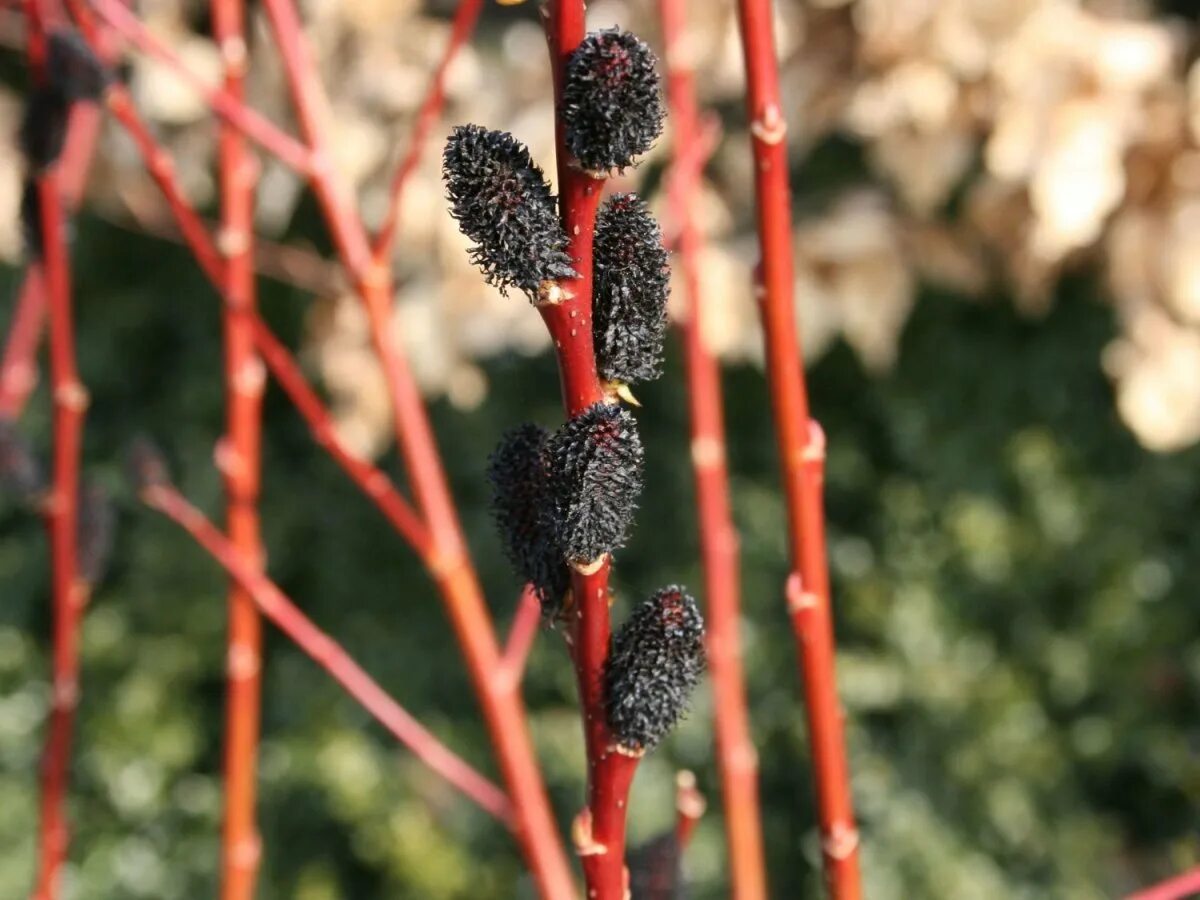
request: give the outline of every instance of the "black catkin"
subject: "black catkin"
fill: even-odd
[[[20,149],[31,171],[39,172],[54,164],[61,155],[64,147],[71,104],[80,101],[99,101],[111,80],[111,75],[76,31],[60,28],[49,35],[45,82],[32,90],[24,112],[18,136]]]
[[[145,436],[137,436],[131,441],[126,450],[125,463],[126,478],[133,489],[140,493],[156,487],[162,487],[170,485],[170,473],[165,457],[160,449],[152,440]]]
[[[52,85],[43,85],[33,90],[26,105],[18,134],[19,147],[31,172],[40,172],[55,163],[64,149],[71,101]]]
[[[691,695],[705,667],[704,624],[695,600],[679,586],[670,586],[661,590],[637,608],[616,633],[605,672],[606,706],[609,727],[619,744],[630,751],[650,751],[664,738],[686,711]]]
[[[598,172],[623,169],[648,150],[662,131],[665,114],[654,54],[647,45],[632,33],[617,28],[588,34],[568,58],[560,107],[567,147],[585,169]]]
[[[504,291],[517,287],[535,301],[544,283],[577,276],[566,251],[568,239],[557,214],[557,202],[541,170],[535,166],[526,147],[508,133],[486,129],[474,124],[454,128],[443,152],[443,178],[452,213],[464,235],[476,244],[470,251],[471,261],[480,268],[488,282]]]
[[[599,374],[610,382],[630,383],[654,380],[662,374],[670,275],[669,261],[659,226],[643,200],[631,193],[611,196],[596,217],[594,245],[593,337]]]
[[[643,451],[633,415],[618,406],[597,403],[564,423],[552,437],[547,448],[552,463],[551,484],[557,539],[567,559],[576,563],[589,563],[624,545],[643,484]]]
[[[533,586],[538,596],[544,617],[551,620],[560,611],[563,598],[569,585],[569,574],[556,538],[548,480],[548,458],[545,451],[551,433],[537,425],[527,422],[507,432],[489,458],[488,476],[493,492],[491,509],[505,552],[517,575]]]
[[[22,504],[33,505],[46,489],[46,484],[43,469],[29,444],[13,422],[0,418],[0,493],[10,493]]]
[[[40,194],[37,181],[28,175],[23,181],[19,212],[22,238],[28,255],[32,259],[40,259],[43,251],[42,216]]]
[[[79,499],[77,531],[77,561],[79,578],[93,588],[102,580],[107,571],[114,544],[117,520],[115,507],[107,490],[97,483],[89,483],[82,488]]]
[[[685,900],[686,894],[681,868],[681,848],[674,832],[667,832],[633,849],[629,853],[630,892],[631,900]]]
[[[99,101],[112,79],[109,71],[93,52],[79,33],[71,29],[57,29],[49,35],[47,61],[48,79],[53,90],[69,101]]]

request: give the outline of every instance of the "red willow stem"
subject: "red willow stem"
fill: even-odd
[[[432,548],[429,566],[441,593],[463,653],[519,823],[517,839],[544,898],[570,898],[575,890],[529,735],[523,703],[515,685],[496,677],[503,663],[491,617],[465,547],[465,542],[424,404],[405,359],[395,346],[391,320],[393,287],[390,270],[374,261],[364,226],[346,199],[350,193],[333,168],[327,144],[332,117],[317,75],[317,69],[294,7],[286,0],[265,0],[264,6],[281,55],[296,113],[314,165],[310,180],[342,262],[366,308],[374,344],[388,383],[396,436],[418,504],[429,530]]]
[[[77,534],[82,426],[88,396],[77,374],[72,313],[70,268],[56,168],[52,166],[36,175],[41,228],[41,255],[38,262],[47,299],[50,334],[50,366],[53,389],[53,461],[52,486],[45,508],[51,553],[53,625],[52,649],[53,685],[48,737],[42,763],[42,787],[38,870],[33,900],[54,900],[58,895],[60,874],[70,836],[65,807],[74,715],[79,693],[78,629],[88,592],[78,573]],[[27,53],[34,80],[44,84],[47,48],[45,0],[23,0],[28,30]]]
[[[416,117],[406,154],[397,169],[390,187],[389,205],[373,246],[373,254],[378,263],[385,263],[394,241],[399,222],[399,215],[405,187],[418,166],[432,130],[440,115],[445,102],[445,83],[450,68],[459,51],[473,33],[484,4],[482,0],[459,0],[452,23],[449,41],[431,78],[429,86]]]
[[[767,883],[758,788],[758,758],[751,736],[739,634],[740,602],[738,537],[732,516],[719,364],[706,341],[703,324],[703,296],[698,269],[703,240],[695,222],[692,194],[703,165],[703,157],[688,160],[689,149],[701,142],[693,74],[685,55],[686,17],[684,0],[659,0],[668,74],[667,81],[672,157],[668,199],[678,231],[678,257],[687,311],[683,327],[691,434],[691,452],[697,504],[701,558],[707,598],[707,656],[714,696],[716,746],[720,769],[732,896],[741,900],[766,900]]]
[[[1127,896],[1125,900],[1183,900],[1183,898],[1193,896],[1200,891],[1200,866],[1189,871],[1171,878],[1158,884],[1140,890]]]
[[[530,585],[526,585],[518,601],[517,609],[506,640],[502,656],[502,671],[506,677],[519,684],[523,676],[527,661],[541,625],[541,606],[536,593]]]
[[[46,321],[46,299],[40,266],[30,265],[21,286],[0,362],[0,419],[18,419],[37,383],[37,352]],[[73,212],[80,203],[93,156],[100,125],[99,111],[90,104],[77,104],[71,109],[65,146],[57,169],[61,197],[66,210]]]
[[[770,0],[738,0],[738,15],[743,44],[757,205],[757,226],[761,255],[756,284],[763,322],[768,377],[788,511],[792,573],[789,579],[788,598],[804,690],[827,887],[835,900],[857,900],[861,895],[858,853],[859,838],[854,818],[842,717],[836,690],[835,655],[824,533],[822,493],[824,441],[815,422],[811,422],[795,316],[791,205],[785,121],[782,112]]]
[[[261,476],[261,414],[264,379],[262,363],[256,355],[252,320],[256,304],[256,283],[253,256],[253,221],[257,164],[239,131],[223,122],[218,136],[218,172],[221,224],[217,245],[225,258],[223,299],[224,375],[226,394],[226,432],[219,446],[218,463],[224,477],[227,501],[226,522],[230,543],[250,566],[261,569],[263,557],[258,508]],[[224,797],[220,896],[225,900],[253,900],[262,842],[256,824],[257,766],[261,714],[262,624],[256,607],[242,583],[234,578],[228,594],[227,679],[223,761]],[[245,35],[245,12],[242,0],[212,0],[213,32],[224,66],[224,90],[238,102],[245,102],[244,77],[248,62]]]
[[[567,635],[577,676],[584,727],[588,769],[587,807],[576,820],[573,836],[584,870],[589,900],[624,900],[628,883],[625,855],[628,794],[639,759],[617,751],[607,724],[603,686],[603,673],[611,642],[609,577],[611,561],[606,555],[595,572],[572,571],[572,615]],[[578,277],[560,282],[566,300],[538,306],[554,343],[559,366],[565,412],[569,418],[607,397],[597,374],[592,337],[592,271],[594,220],[603,191],[603,179],[584,171],[565,146],[563,122],[556,112],[556,149],[560,213],[569,241],[567,252],[572,257]],[[587,34],[583,0],[549,0],[545,23],[553,76],[556,108],[561,97],[567,59]]]
[[[363,670],[343,648],[307,618],[291,600],[228,538],[172,486],[159,483],[148,487],[141,492],[145,502],[185,529],[196,541],[239,584],[259,610],[333,678],[422,762],[487,812],[511,828],[515,827],[509,801],[501,789],[471,767],[416,720]]]
[[[675,835],[681,850],[687,849],[696,826],[706,811],[707,801],[696,785],[695,775],[690,771],[684,770],[677,773],[676,780],[676,824]]]

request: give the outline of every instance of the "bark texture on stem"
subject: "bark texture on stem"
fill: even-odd
[[[264,380],[262,363],[256,355],[252,321],[256,303],[253,221],[257,164],[240,132],[228,124],[221,124],[218,143],[218,181],[221,211],[217,246],[224,258],[223,322],[226,429],[216,457],[226,485],[226,527],[230,542],[248,565],[261,569],[263,558],[258,509],[261,468],[261,412]],[[253,900],[262,842],[256,822],[258,744],[261,724],[262,628],[259,614],[246,588],[232,578],[228,597],[227,680],[223,759],[224,799],[221,860],[221,900]],[[247,57],[243,0],[212,0],[213,32],[224,67],[224,91],[242,103]]]
[[[717,753],[719,761],[731,891],[737,900],[766,900],[767,884],[759,799],[757,754],[751,738],[740,642],[740,601],[738,535],[732,518],[719,364],[706,342],[703,324],[703,298],[698,269],[702,238],[693,216],[692,196],[704,159],[688,152],[701,138],[691,62],[684,58],[686,42],[686,0],[659,0],[667,65],[667,89],[670,118],[672,159],[668,188],[672,218],[676,228],[686,314],[683,326],[691,435],[691,455],[697,504],[701,558],[706,591],[708,664],[713,687]]]
[[[856,900],[862,895],[858,861],[858,833],[854,818],[842,714],[837,696],[834,643],[825,547],[822,490],[824,442],[816,423],[810,421],[802,359],[795,320],[791,204],[785,122],[780,102],[779,81],[770,0],[737,0],[747,79],[747,103],[754,160],[757,224],[761,255],[756,285],[764,328],[768,377],[788,511],[792,573],[788,589],[788,603],[799,656],[811,748],[826,881],[830,895],[839,900]]]

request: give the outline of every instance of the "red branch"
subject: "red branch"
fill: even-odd
[[[639,759],[617,752],[606,721],[602,678],[611,640],[609,577],[610,561],[606,556],[595,572],[572,571],[572,614],[568,635],[579,688],[588,763],[587,806],[575,822],[574,839],[583,864],[589,900],[622,900],[626,894],[629,875],[625,866],[626,822],[629,790]],[[556,148],[560,211],[578,278],[561,281],[564,301],[538,307],[556,348],[565,411],[569,418],[607,397],[598,377],[592,339],[592,270],[594,221],[604,187],[602,179],[582,169],[566,148],[562,118],[556,115]],[[545,23],[554,82],[556,104],[561,95],[567,59],[587,33],[583,0],[550,0]]]
[[[184,528],[242,588],[258,609],[332,677],[422,762],[486,811],[510,827],[515,827],[509,802],[501,789],[471,767],[418,722],[362,669],[341,646],[309,620],[281,590],[201,513],[170,485],[156,484],[142,491],[144,501]]]
[[[62,206],[56,169],[52,167],[36,175],[41,227],[41,280],[46,293],[50,333],[50,366],[53,390],[53,471],[51,492],[45,504],[52,568],[53,648],[52,655],[53,683],[49,730],[42,763],[42,785],[38,872],[33,897],[37,900],[54,900],[58,894],[60,873],[70,836],[65,807],[74,715],[79,695],[78,630],[88,592],[78,573],[77,534],[82,426],[88,397],[77,373],[71,302],[70,264],[65,238]],[[45,82],[47,10],[43,0],[23,0],[29,29],[27,48],[30,67],[36,81]]]
[[[448,72],[457,54],[473,33],[484,4],[482,0],[459,0],[452,24],[450,38],[432,77],[424,99],[418,112],[409,141],[408,150],[398,168],[391,184],[389,206],[372,248],[377,262],[384,264],[394,242],[404,190],[409,179],[416,170],[431,132],[439,117],[445,101],[445,84]]]
[[[262,363],[255,354],[253,319],[256,302],[253,220],[257,165],[241,134],[229,124],[221,124],[218,147],[218,173],[221,208],[221,231],[216,245],[225,257],[224,312],[224,376],[226,392],[226,432],[219,446],[218,463],[224,477],[227,502],[227,527],[230,542],[248,565],[261,568],[263,556],[258,509],[261,474],[261,412],[264,380]],[[262,631],[260,616],[245,588],[235,578],[228,595],[227,678],[223,765],[224,791],[221,891],[222,900],[253,900],[262,844],[256,824],[257,766],[261,711]],[[224,64],[224,90],[239,103],[245,99],[244,78],[248,60],[244,33],[245,11],[241,0],[212,0],[213,32]]]
[[[517,609],[504,646],[502,662],[502,675],[519,685],[523,675],[527,661],[541,624],[541,606],[536,593],[531,586],[526,585],[518,601]]]
[[[815,423],[810,422],[802,359],[795,320],[791,204],[785,122],[781,108],[771,3],[767,0],[737,0],[747,79],[747,106],[751,129],[761,258],[757,283],[766,345],[767,370],[787,503],[793,573],[789,580],[788,597],[803,683],[826,877],[831,895],[838,900],[856,900],[862,895],[858,862],[858,833],[854,819],[842,718],[836,690],[835,656],[824,533],[822,494],[824,442]]]
[[[707,801],[696,785],[695,775],[690,771],[684,770],[677,773],[676,780],[676,839],[681,849],[687,849],[696,826],[706,811]],[[734,896],[741,897],[735,889]]]
[[[1160,883],[1136,892],[1128,896],[1125,900],[1182,900],[1186,897],[1191,897],[1200,892],[1200,866]]]
[[[349,202],[350,192],[333,169],[328,145],[331,121],[329,105],[317,77],[317,68],[294,7],[288,0],[265,0],[264,6],[281,56],[298,119],[313,162],[310,183],[321,207],[335,247],[366,309],[376,352],[384,370],[399,445],[417,501],[429,531],[432,548],[428,564],[441,593],[475,688],[519,824],[517,834],[525,857],[544,898],[570,898],[575,890],[530,739],[523,704],[515,686],[495,677],[503,662],[494,627],[469,556],[424,404],[404,356],[397,348],[392,328],[392,276],[386,267],[374,261],[364,226]]]
[[[731,507],[719,365],[705,338],[703,323],[703,297],[698,268],[703,239],[695,222],[692,195],[704,158],[687,159],[690,148],[702,143],[691,63],[683,58],[686,35],[685,8],[683,0],[659,0],[668,71],[667,88],[671,127],[672,167],[668,190],[672,216],[678,227],[679,262],[687,308],[684,326],[692,459],[699,523],[700,547],[707,602],[707,654],[714,695],[716,745],[720,767],[732,895],[740,900],[766,900],[767,886],[759,801],[757,755],[751,738],[739,634],[740,610],[738,539]]]

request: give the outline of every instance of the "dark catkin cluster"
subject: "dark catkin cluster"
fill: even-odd
[[[654,54],[646,44],[634,35],[619,28],[589,34],[572,53],[567,62],[560,107],[567,147],[585,169],[598,172],[623,169],[648,150],[662,131],[665,115]]]
[[[535,300],[543,283],[576,276],[566,249],[568,240],[557,213],[557,202],[541,170],[535,166],[526,147],[508,133],[486,129],[476,125],[456,126],[447,142],[443,156],[443,178],[452,213],[463,233],[476,244],[470,251],[472,261],[480,268],[488,282],[502,289],[518,288]]]
[[[34,504],[44,491],[46,486],[42,467],[28,442],[12,422],[6,419],[0,419],[0,493],[8,493],[24,504]]]
[[[107,571],[114,544],[117,520],[115,508],[109,492],[99,484],[90,483],[81,488],[78,509],[77,540],[77,562],[79,578],[90,586],[95,586],[102,580]]]
[[[643,484],[643,451],[633,415],[620,407],[598,403],[565,422],[552,437],[547,448],[551,464],[551,489],[557,539],[567,560],[577,563],[589,563],[624,545]]]
[[[130,485],[135,491],[140,493],[152,488],[170,485],[170,474],[166,460],[160,448],[151,440],[144,436],[138,436],[131,441],[126,450],[125,465],[126,476]]]
[[[46,77],[32,92],[25,110],[19,133],[20,148],[31,171],[38,172],[53,164],[61,154],[64,144],[70,107],[73,102],[93,102],[99,100],[111,80],[108,71],[76,32],[66,29],[53,31],[48,38]]]
[[[489,458],[488,477],[493,490],[492,513],[507,556],[518,576],[531,584],[537,592],[545,619],[554,618],[559,611],[569,583],[569,574],[556,536],[552,502],[549,491],[549,455],[545,452],[551,433],[537,425],[527,422],[507,432]]]
[[[663,245],[661,230],[645,203],[633,193],[611,196],[596,217],[594,247],[593,337],[599,374],[610,382],[632,383],[653,380],[661,375],[667,319],[670,273],[668,255]]]
[[[32,258],[40,259],[42,255],[42,217],[38,183],[33,177],[27,176],[23,183],[19,209],[21,232],[26,249]]]
[[[686,892],[681,870],[681,849],[674,831],[663,834],[631,850],[629,854],[630,900],[685,900]]]
[[[692,693],[705,667],[704,624],[695,600],[680,587],[670,586],[659,591],[635,610],[614,636],[612,650],[606,666],[605,679],[608,723],[615,739],[625,748],[635,751],[652,750],[685,713]]]

